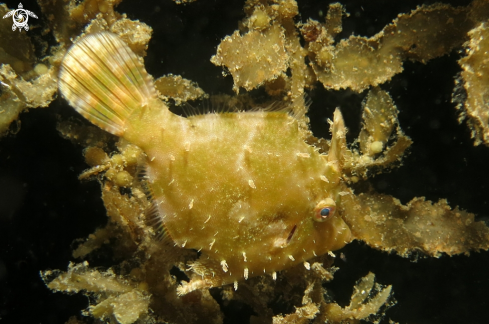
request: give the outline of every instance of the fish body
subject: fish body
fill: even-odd
[[[85,36],[68,51],[60,69],[60,91],[73,107],[96,125],[137,145],[146,153],[145,179],[152,197],[152,208],[164,231],[165,239],[170,239],[179,247],[199,250],[202,256],[190,266],[198,275],[180,289],[181,294],[200,288],[223,285],[265,273],[272,274],[317,256],[342,247],[351,240],[350,230],[335,209],[341,186],[341,168],[334,151],[334,139],[329,155],[320,154],[316,148],[306,144],[297,120],[286,112],[277,111],[227,112],[181,117],[170,112],[165,104],[157,98],[152,81],[135,55],[116,35],[105,32]],[[334,119],[342,119],[338,111]]]

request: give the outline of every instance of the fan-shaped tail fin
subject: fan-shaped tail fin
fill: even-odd
[[[62,94],[77,111],[94,124],[111,133],[120,136],[124,134],[126,122],[131,114],[136,110],[145,109],[151,100],[157,97],[152,79],[147,73],[143,65],[127,45],[117,35],[107,32],[102,32],[86,36],[73,45],[68,51],[61,65],[59,77],[59,88]]]

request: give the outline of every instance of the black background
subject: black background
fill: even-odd
[[[79,147],[60,137],[56,130],[57,118],[78,117],[64,101],[57,99],[46,109],[32,109],[20,116],[21,130],[0,140],[0,323],[64,323],[71,315],[78,315],[88,302],[85,297],[51,293],[44,285],[39,276],[39,270],[67,268],[75,238],[84,238],[106,222],[105,210],[100,197],[99,185],[95,182],[79,182],[76,177],[86,168]],[[400,111],[400,125],[415,142],[401,168],[374,178],[372,182],[377,190],[398,197],[404,204],[417,195],[433,200],[447,198],[451,206],[459,206],[485,219],[488,215],[489,147],[474,147],[466,125],[457,123],[458,114],[451,101],[455,75],[461,71],[456,61],[460,58],[461,48],[447,56],[433,60],[427,64],[405,62],[403,72],[381,87],[390,92]],[[379,282],[392,285],[398,305],[388,310],[386,318],[402,323],[486,323],[489,313],[489,252],[474,253],[470,256],[407,259],[377,251],[355,242],[342,249],[347,261],[339,260],[334,264],[340,268],[329,288],[341,304],[348,304],[355,281],[370,271],[375,273]],[[116,10],[150,25],[154,30],[145,65],[154,77],[172,72],[197,82],[207,93],[231,93],[232,79],[221,75],[222,70],[208,61],[222,38],[237,29],[238,21],[244,17],[242,1],[231,0],[213,1],[200,0],[191,4],[178,6],[171,1],[145,1],[125,0]],[[424,2],[408,1],[352,1],[342,1],[351,16],[344,21],[343,38],[351,34],[373,36],[401,12],[408,12]],[[341,108],[353,139],[358,133],[361,112],[360,105],[366,93],[357,94],[350,91],[327,92],[319,85],[310,95],[313,102],[310,115],[313,131],[319,136],[329,136],[327,120],[337,106]],[[326,12],[328,1],[299,1],[300,19],[305,22],[307,18],[321,19],[318,11]],[[227,313],[225,323],[248,323],[250,314],[238,307]],[[44,23],[39,6],[33,1],[23,1],[24,8],[36,12],[40,20],[30,19],[31,33],[37,33],[35,26]],[[9,8],[16,9],[18,2],[8,1]],[[452,2],[457,5],[466,5],[469,1]]]

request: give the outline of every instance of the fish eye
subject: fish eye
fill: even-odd
[[[330,218],[334,215],[335,209],[335,202],[330,198],[328,198],[321,201],[316,205],[314,213],[314,220],[319,222],[323,222]]]
[[[320,214],[322,217],[326,217],[329,216],[329,215],[331,211],[331,207],[326,207],[322,209],[321,208]]]

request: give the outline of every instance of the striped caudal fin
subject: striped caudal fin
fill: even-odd
[[[69,49],[61,65],[59,77],[59,88],[62,94],[77,111],[94,124],[109,132],[120,136],[124,133],[126,121],[135,109],[143,109],[156,94],[153,83],[138,58],[124,42],[117,35],[107,32],[102,32],[89,35],[81,39]]]

